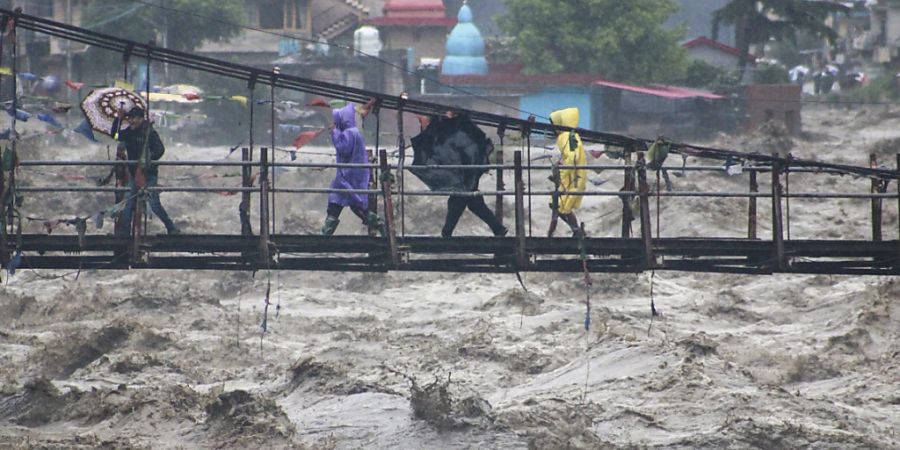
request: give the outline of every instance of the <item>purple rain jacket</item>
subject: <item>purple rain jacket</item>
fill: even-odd
[[[332,142],[336,151],[336,163],[348,163],[365,164],[369,162],[363,138],[355,123],[355,108],[351,103],[344,107],[333,110],[333,118],[335,126],[332,130]],[[337,173],[331,184],[331,188],[340,189],[369,189],[370,169],[366,168],[338,168]],[[368,195],[364,193],[329,193],[328,202],[344,206],[354,206],[364,209],[368,209]]]

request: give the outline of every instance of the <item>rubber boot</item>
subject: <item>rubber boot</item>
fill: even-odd
[[[373,212],[369,211],[366,217],[366,223],[368,230],[368,235],[371,237],[375,237],[379,235],[384,238],[386,234],[384,222]]]
[[[329,236],[333,235],[340,222],[338,218],[334,216],[328,216],[321,230],[323,236]]]
[[[582,237],[582,231],[574,212],[564,215],[560,216],[566,223],[570,228],[573,238],[577,238]]]

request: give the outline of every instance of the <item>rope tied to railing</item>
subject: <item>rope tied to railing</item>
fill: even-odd
[[[392,171],[390,170],[390,166],[388,166],[388,168],[383,171],[380,175],[379,180],[383,183],[388,182],[392,184],[396,182],[396,178]]]
[[[578,247],[584,277],[585,299],[585,314],[584,319],[585,341],[585,348],[584,352],[585,360],[585,380],[582,401],[586,400],[590,374],[590,359],[589,355],[590,345],[590,333],[592,318],[591,289],[593,285],[587,265],[587,250],[585,240],[586,235],[584,221],[579,224],[579,232],[577,233]]]

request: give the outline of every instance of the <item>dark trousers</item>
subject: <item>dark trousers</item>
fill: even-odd
[[[476,196],[449,196],[446,219],[442,231],[442,236],[447,238],[451,236],[463,212],[467,208],[488,225],[494,235],[504,235],[506,230],[492,211],[486,205],[483,196],[480,195]]]
[[[123,224],[123,228],[122,233],[131,235],[132,219],[135,207],[139,197],[139,191],[132,177],[129,187],[131,189],[128,194],[128,198],[120,219]],[[150,207],[153,212],[164,224],[168,232],[171,232],[177,228],[161,203],[159,196],[159,192],[148,191],[147,196]],[[158,176],[154,174],[146,176],[146,187],[155,187],[158,183]]]
[[[331,216],[337,218],[339,217],[344,207],[341,205],[334,203],[328,203],[327,209],[326,211],[328,216]],[[350,206],[351,211],[362,220],[363,224],[367,224],[367,219],[368,211],[361,208],[357,206]]]

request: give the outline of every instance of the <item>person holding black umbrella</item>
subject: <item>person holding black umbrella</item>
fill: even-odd
[[[495,236],[505,236],[509,231],[485,204],[484,197],[478,191],[479,178],[488,170],[481,168],[426,168],[414,166],[467,165],[485,165],[489,163],[489,156],[493,149],[493,144],[478,127],[465,116],[451,112],[432,118],[422,132],[411,140],[414,152],[413,166],[410,170],[432,190],[458,192],[460,194],[448,196],[446,217],[441,232],[442,237],[451,237],[462,214],[467,208],[488,225]]]

